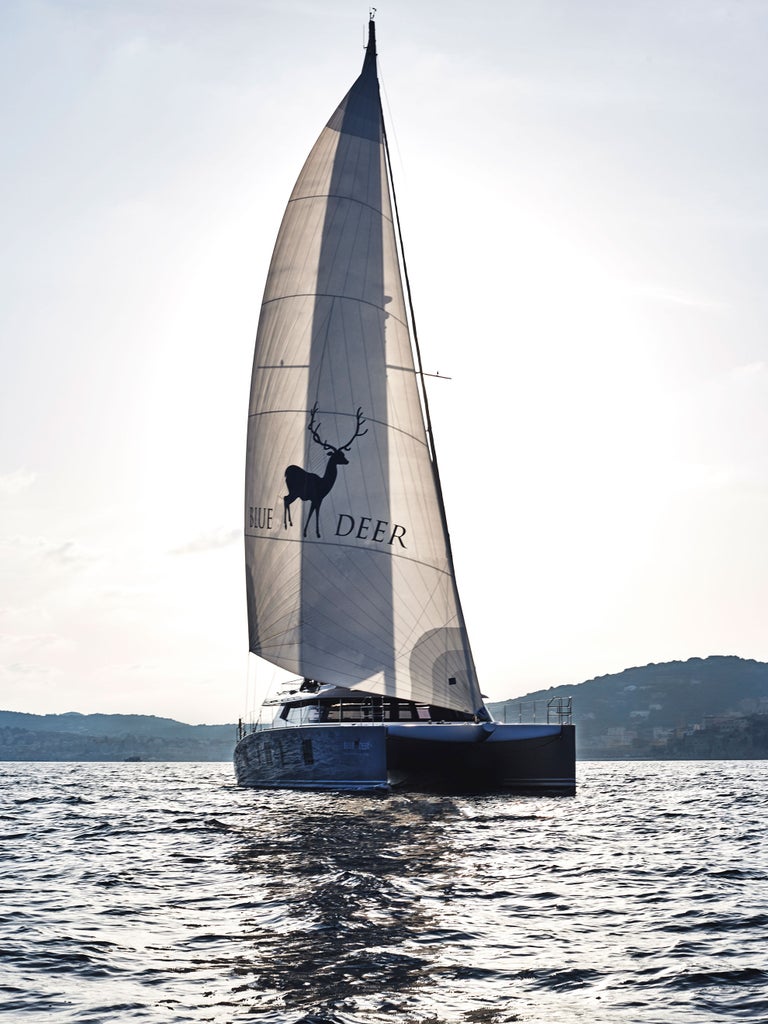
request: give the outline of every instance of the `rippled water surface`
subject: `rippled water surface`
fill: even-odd
[[[675,1022],[768,1021],[768,762],[581,763],[576,798],[391,796],[271,793],[237,789],[228,764],[0,764],[2,843],[0,867],[0,1016],[27,1022],[340,1022],[611,1022]]]

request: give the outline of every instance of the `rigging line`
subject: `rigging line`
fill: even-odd
[[[466,650],[467,666],[479,690],[476,668],[468,639],[465,619],[456,582],[454,561],[439,471],[436,451],[417,330],[400,220],[393,175],[392,165],[383,113],[380,108],[381,130],[387,170],[389,187],[391,191],[394,217],[402,265],[403,276],[413,336],[413,346],[416,358],[417,371],[425,415],[428,443],[432,453],[432,462],[436,485],[437,496],[441,513],[447,556],[453,582],[453,589],[462,629],[466,640]]]
[[[437,460],[429,408],[424,380],[424,372],[417,332],[413,302],[403,242],[401,225],[395,190],[391,159],[383,113],[381,117],[381,127],[388,174],[388,181],[392,196],[394,215],[394,221],[397,232],[397,239],[399,247],[406,295],[412,330],[413,348],[416,359],[416,372],[419,380],[421,396],[424,408],[426,422],[425,424],[434,466],[437,472]],[[442,494],[440,500],[442,507]]]
[[[395,126],[396,123],[393,115],[383,74],[381,57],[377,53],[377,61],[378,77],[381,90],[387,110],[387,121],[392,127],[392,132],[394,147],[399,167],[400,180],[403,181],[406,176],[406,170]],[[392,177],[390,168],[390,178]],[[389,152],[387,155],[389,160]]]

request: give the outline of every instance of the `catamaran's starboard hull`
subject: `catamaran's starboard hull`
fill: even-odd
[[[385,790],[393,786],[420,791],[459,792],[507,791],[570,794],[575,792],[575,735],[573,726],[450,724],[417,723],[396,725],[319,725],[261,730],[244,737],[238,744],[233,757],[238,784],[249,787],[348,791]]]

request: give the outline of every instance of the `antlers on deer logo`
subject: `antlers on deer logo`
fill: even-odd
[[[294,465],[289,465],[285,471],[285,477],[288,493],[284,498],[284,529],[292,524],[290,505],[297,498],[310,502],[310,508],[302,535],[306,538],[308,525],[314,513],[315,518],[316,534],[320,539],[318,515],[323,500],[334,485],[337,475],[337,466],[349,464],[344,452],[349,451],[354,440],[368,432],[360,429],[365,422],[360,407],[356,412],[356,430],[352,437],[346,444],[336,447],[319,437],[320,423],[314,424],[317,411],[317,402],[311,411],[308,427],[314,441],[322,446],[330,454],[325,473],[322,477]]]

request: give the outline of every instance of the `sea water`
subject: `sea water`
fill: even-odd
[[[348,795],[259,792],[236,787],[229,764],[0,763],[2,843],[0,870],[0,1016],[18,1022],[292,1022],[348,1024],[359,1022],[503,1022],[675,1024],[768,1020],[768,762],[580,762],[576,797]]]

